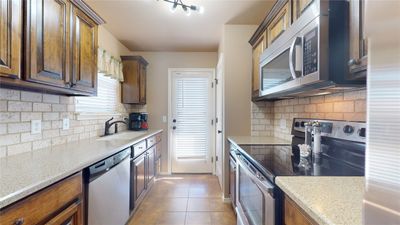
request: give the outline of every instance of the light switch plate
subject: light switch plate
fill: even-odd
[[[63,118],[62,129],[64,130],[68,130],[70,127],[70,123],[69,118]]]
[[[286,119],[280,119],[280,127],[281,129],[285,129],[286,127]]]
[[[40,134],[42,129],[41,122],[41,120],[32,120],[31,123],[31,134]]]
[[[164,124],[165,123],[167,122],[167,116],[164,115],[162,118]]]

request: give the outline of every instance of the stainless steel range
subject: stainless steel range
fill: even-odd
[[[326,120],[299,119],[294,119],[292,129],[293,136],[291,145],[283,146],[259,145],[231,145],[231,155],[234,154],[238,160],[237,167],[237,172],[236,209],[238,217],[238,224],[242,225],[267,225],[282,224],[282,193],[275,183],[275,176],[364,176],[365,154],[365,144],[366,124],[362,122],[332,121]],[[311,154],[307,157],[301,157],[298,144],[305,144],[306,129],[306,125],[316,121],[317,128],[311,136],[311,145],[319,147],[318,154]]]

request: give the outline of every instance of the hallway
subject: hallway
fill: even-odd
[[[217,177],[210,175],[175,175],[173,176],[165,176],[157,177],[151,191],[150,191],[129,223],[129,225],[236,225],[236,217],[230,203],[223,203],[221,197],[222,193],[218,183]]]

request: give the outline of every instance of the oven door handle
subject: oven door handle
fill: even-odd
[[[296,70],[298,66],[298,60],[296,56],[296,46],[300,44],[301,44],[301,39],[300,37],[296,37],[290,47],[289,52],[289,68],[293,79],[296,79],[301,76],[301,71]]]
[[[256,177],[258,176],[252,172],[248,165],[245,163],[243,158],[239,157],[239,160],[238,160],[240,168],[238,169],[242,169],[260,189],[261,190],[265,193],[263,194],[268,194],[271,196],[273,196],[273,192],[274,188],[273,184],[270,183],[267,179],[260,176]]]

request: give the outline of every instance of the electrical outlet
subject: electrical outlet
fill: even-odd
[[[70,127],[69,118],[63,118],[62,129],[64,130],[68,130]]]
[[[31,123],[31,134],[40,134],[42,129],[41,124],[41,120],[32,120]]]
[[[163,123],[167,123],[167,116],[163,115],[165,116],[162,117]]]
[[[280,122],[280,127],[281,129],[285,129],[286,127],[286,119],[281,119]]]

